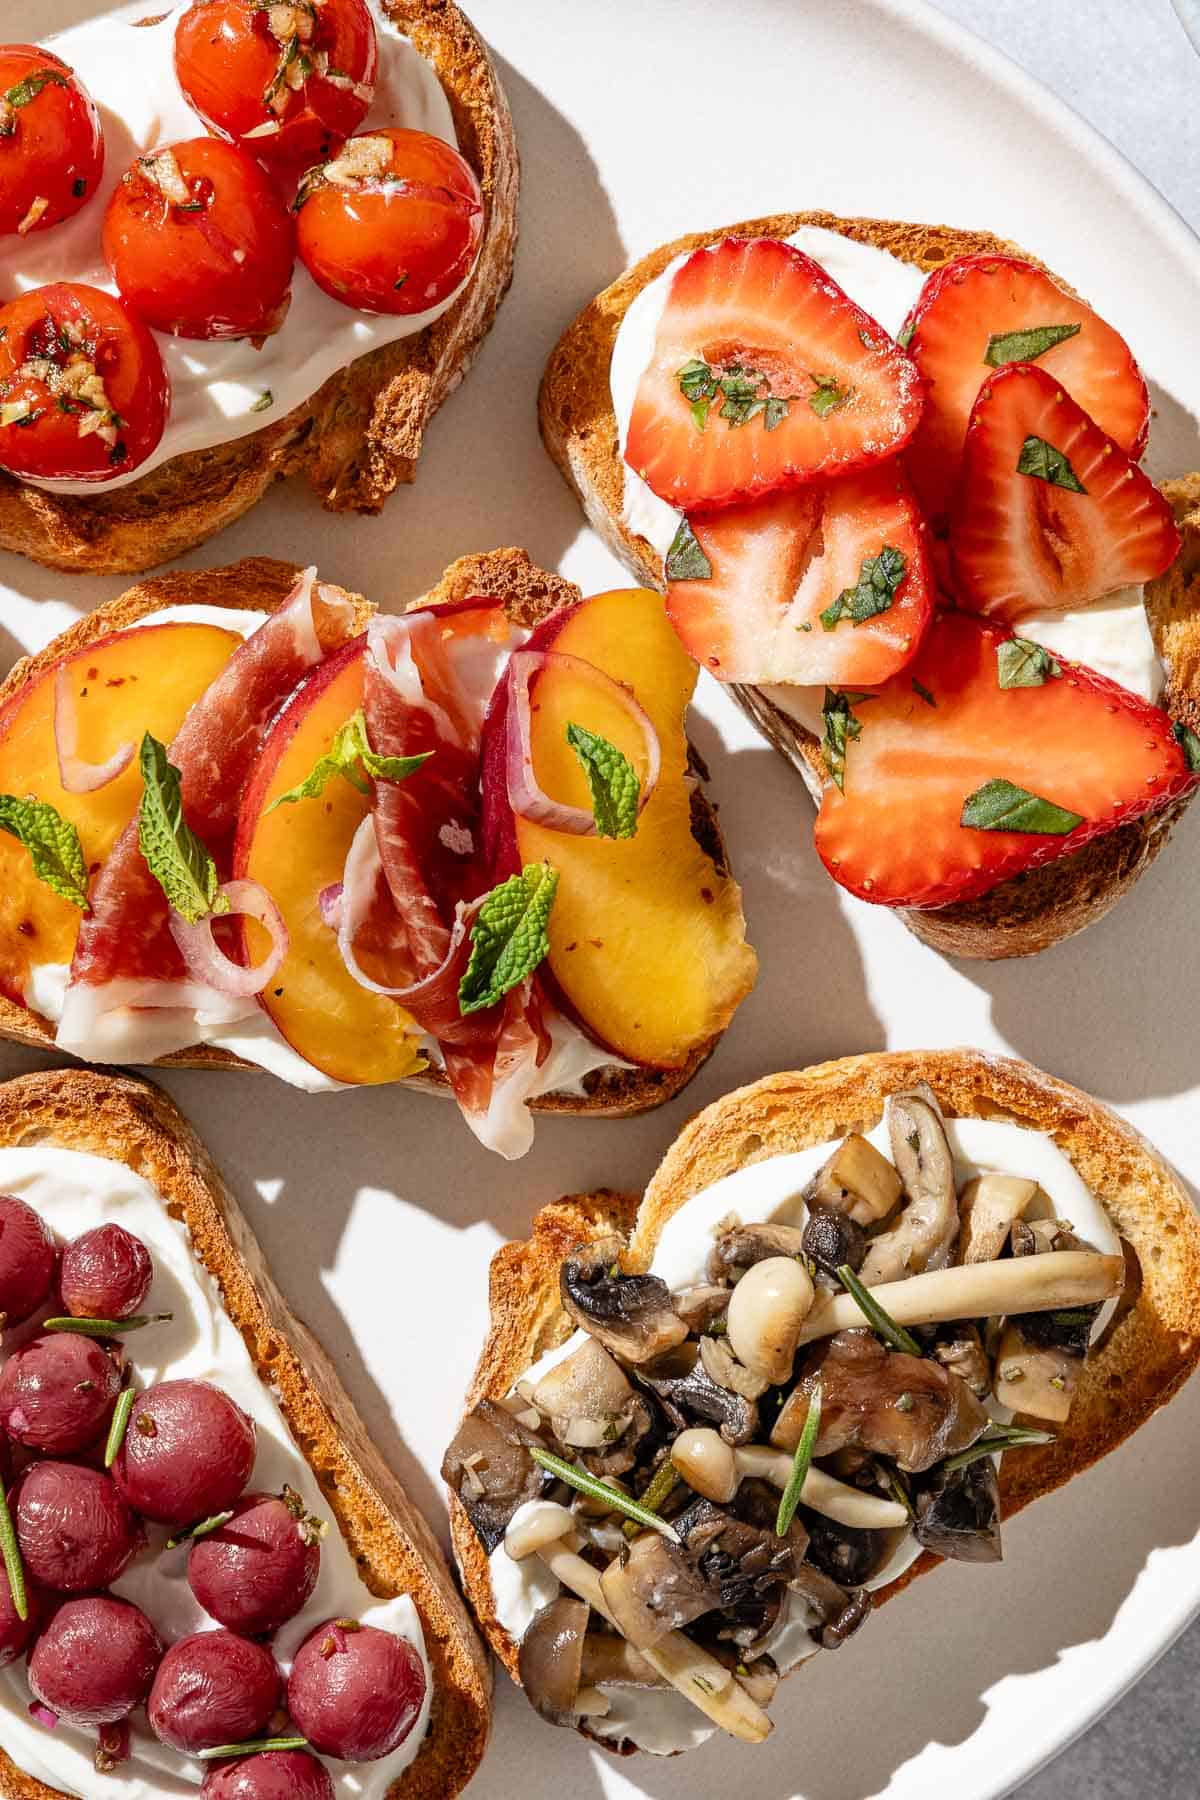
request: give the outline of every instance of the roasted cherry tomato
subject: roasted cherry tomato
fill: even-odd
[[[260,0],[194,0],[176,24],[175,70],[186,99],[213,131],[246,146],[262,159],[297,171],[331,154],[363,120],[373,96],[377,67],[377,34],[365,0],[282,0],[277,4],[262,4]]]
[[[279,328],[287,309],[295,251],[294,222],[270,177],[248,153],[222,140],[205,137],[160,148],[138,159],[112,193],[104,219],[102,241],[105,258],[123,297],[145,322],[162,331],[189,338],[264,336]]]
[[[98,109],[68,65],[50,51],[27,45],[0,46],[0,235],[43,230],[75,214],[95,191],[104,162],[104,142]]]
[[[454,148],[427,133],[403,129],[384,129],[351,138],[332,161],[307,172],[297,198],[299,253],[311,276],[325,292],[346,305],[369,312],[405,315],[422,313],[448,297],[468,275],[477,254],[484,226],[482,194],[475,173]]]
[[[133,471],[154,449],[163,435],[169,400],[168,379],[153,335],[119,298],[85,284],[57,283],[33,289],[0,308],[0,467],[24,478],[102,481]]]

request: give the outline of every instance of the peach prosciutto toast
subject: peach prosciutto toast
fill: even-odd
[[[0,695],[0,1027],[8,1036],[112,1063],[257,1064],[309,1090],[403,1080],[452,1093],[476,1136],[506,1157],[523,1154],[533,1138],[529,1107],[625,1115],[676,1093],[706,1057],[755,979],[739,893],[691,761],[683,724],[695,677],[656,593],[637,589],[590,597],[507,550],[454,564],[436,592],[401,615],[387,615],[315,576],[264,560],[148,582],[89,617],[11,675]]]
[[[561,338],[542,381],[541,420],[545,442],[607,542],[642,579],[662,587],[676,634],[802,774],[819,807],[815,847],[832,878],[861,899],[896,908],[922,940],[954,954],[991,958],[1037,952],[1103,915],[1153,859],[1200,779],[1197,545],[1200,475],[1156,487],[1140,466],[1152,420],[1145,379],[1120,332],[1042,266],[987,233],[794,213],[685,238],[650,255],[597,296]]]

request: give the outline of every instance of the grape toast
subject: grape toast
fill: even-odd
[[[377,513],[397,484],[413,482],[426,426],[466,372],[511,281],[517,229],[519,162],[509,107],[488,51],[464,13],[450,0],[386,0],[387,15],[435,70],[448,100],[462,153],[475,171],[482,187],[487,221],[478,260],[465,292],[444,315],[420,332],[370,352],[348,365],[285,416],[248,435],[173,457],[143,477],[108,493],[62,495],[43,490],[0,471],[0,547],[68,572],[135,573],[160,565],[209,538],[249,510],[279,477],[303,474],[328,510]]]
[[[491,1670],[431,1531],[382,1460],[325,1353],[303,1324],[294,1318],[271,1277],[262,1250],[202,1144],[162,1090],[136,1079],[84,1070],[62,1070],[21,1076],[0,1086],[0,1144],[7,1148],[38,1145],[87,1153],[125,1163],[157,1188],[169,1213],[186,1227],[195,1256],[216,1282],[225,1311],[239,1330],[263,1382],[272,1388],[298,1450],[308,1464],[367,1588],[376,1596],[410,1595],[420,1614],[435,1689],[429,1731],[415,1760],[390,1789],[390,1800],[442,1800],[467,1786],[484,1752],[490,1726]],[[26,1774],[0,1748],[0,1792],[9,1800],[58,1800],[59,1791]]]
[[[730,236],[783,238],[805,226],[816,226],[888,252],[927,273],[960,256],[995,252],[1035,259],[989,232],[833,215],[818,211],[757,218],[715,231],[689,234],[650,253],[599,294],[568,327],[548,359],[538,402],[543,440],[594,528],[639,582],[664,587],[663,561],[645,538],[634,533],[623,520],[624,471],[609,385],[609,368],[617,331],[634,298],[677,257]],[[1004,881],[978,898],[900,912],[906,924],[923,942],[949,955],[988,959],[1034,954],[1078,932],[1105,914],[1153,862],[1188,802],[1186,796],[1106,833],[1059,859]],[[1161,704],[1178,725],[1200,727],[1200,474],[1194,473],[1162,484],[1183,536],[1183,548],[1167,574],[1146,584],[1145,603],[1155,647],[1168,673]],[[732,696],[803,779],[816,799],[827,779],[817,738],[756,687],[732,684]]]

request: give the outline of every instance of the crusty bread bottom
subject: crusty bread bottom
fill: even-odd
[[[769,1077],[718,1100],[691,1121],[667,1153],[641,1198],[604,1192],[561,1200],[538,1213],[529,1240],[502,1247],[491,1264],[489,1332],[465,1404],[503,1396],[530,1364],[574,1330],[559,1301],[559,1265],[576,1247],[616,1229],[627,1239],[626,1268],[646,1270],[665,1224],[692,1196],[747,1164],[869,1129],[879,1121],[888,1094],[928,1081],[948,1115],[1004,1119],[1051,1136],[1107,1210],[1140,1267],[1140,1289],[1102,1345],[1086,1364],[1069,1420],[1051,1444],[1004,1458],[999,1481],[1005,1518],[1097,1462],[1171,1398],[1200,1360],[1200,1225],[1188,1196],[1160,1156],[1117,1115],[1078,1090],[1022,1061],[963,1049],[868,1054]],[[458,1497],[450,1493],[452,1538],[467,1597],[490,1644],[515,1681],[519,1646],[497,1618],[486,1554]],[[925,1553],[906,1576],[876,1597],[879,1605],[940,1560]]]
[[[774,215],[680,238],[642,259],[597,296],[570,325],[551,354],[540,386],[539,415],[545,445],[600,536],[642,583],[665,587],[662,560],[648,541],[624,525],[624,472],[609,388],[609,367],[618,328],[633,299],[674,257],[730,236],[787,237],[803,226],[816,226],[877,247],[928,272],[961,254],[1015,253],[1037,262],[1019,247],[988,232],[808,212]],[[1076,852],[1001,884],[980,899],[929,909],[901,909],[905,924],[921,941],[948,955],[987,961],[1034,954],[1078,932],[1107,913],[1153,862],[1187,803],[1186,798],[1093,841]],[[1170,673],[1164,704],[1174,719],[1200,726],[1200,474],[1163,484],[1184,531],[1185,547],[1170,572],[1146,589],[1147,611],[1159,654]],[[734,685],[729,691],[751,720],[818,794],[826,778],[816,738],[781,711],[758,688]]]
[[[415,1760],[389,1791],[389,1800],[447,1800],[467,1786],[484,1752],[490,1727],[491,1670],[432,1532],[376,1449],[327,1356],[307,1328],[294,1318],[273,1280],[247,1221],[191,1127],[160,1089],[139,1080],[84,1069],[22,1076],[0,1085],[0,1147],[49,1145],[121,1161],[158,1188],[168,1212],[188,1229],[195,1255],[216,1281],[226,1311],[239,1330],[264,1384],[273,1390],[300,1453],[310,1466],[369,1592],[380,1597],[409,1593],[420,1611],[434,1685],[429,1732]],[[60,1800],[60,1793],[27,1775],[0,1749],[0,1792],[6,1800]]]

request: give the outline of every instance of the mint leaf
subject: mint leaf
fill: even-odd
[[[57,894],[82,910],[88,907],[87,869],[76,827],[62,817],[51,803],[0,793],[0,828],[15,838],[30,852],[34,875]]]
[[[856,626],[891,608],[906,572],[906,557],[894,547],[885,545],[877,556],[865,558],[861,565],[858,581],[854,587],[845,589],[819,616],[825,631],[832,631],[844,619],[849,619]]]
[[[636,771],[627,757],[607,739],[573,723],[568,723],[566,734],[568,742],[577,755],[588,781],[598,836],[612,838],[630,838],[636,834],[640,785]]]
[[[535,969],[549,953],[547,924],[559,880],[559,872],[546,862],[529,866],[494,889],[485,898],[471,929],[472,948],[469,964],[459,986],[459,1005],[462,1016],[491,1006]]]
[[[665,571],[668,580],[674,581],[711,579],[713,573],[711,563],[695,535],[686,515],[682,520],[667,552]]]
[[[852,711],[853,706],[874,697],[867,693],[842,691],[826,687],[821,711],[825,722],[822,752],[827,771],[838,789],[844,792],[845,762],[849,743],[861,735],[862,724]]]
[[[1017,472],[1084,495],[1088,491],[1079,480],[1066,456],[1045,440],[1030,434],[1024,441],[1017,463]]]
[[[916,678],[912,677],[911,685],[914,692],[930,707],[936,707],[937,703],[933,692]]]
[[[332,778],[340,776],[365,795],[371,791],[362,771],[374,778],[399,782],[406,779],[424,764],[434,752],[407,757],[392,758],[378,756],[370,749],[366,733],[364,712],[360,708],[336,733],[329,751],[319,759],[303,782],[275,798],[266,810],[268,814],[281,804],[293,804],[304,799],[318,797]]]
[[[189,923],[229,910],[228,899],[218,894],[219,877],[213,857],[183,818],[180,771],[169,762],[164,746],[147,731],[140,746],[139,761],[144,786],[139,811],[139,847],[150,872],[158,882],[171,907]]]
[[[814,389],[807,397],[810,408],[819,417],[824,418],[841,406],[850,398],[849,391],[841,388],[832,376],[814,374],[811,379],[815,382]]]
[[[1200,736],[1189,727],[1181,722],[1175,722],[1172,726],[1172,733],[1182,750],[1188,767],[1190,771],[1200,773]]]
[[[678,383],[685,398],[691,402],[710,400],[716,397],[719,390],[717,381],[710,366],[701,359],[692,359],[680,368],[677,374]]]
[[[1062,674],[1061,666],[1045,648],[1029,640],[1014,637],[997,645],[998,685],[1003,689],[1042,686],[1048,678],[1060,678]]]
[[[1071,338],[1081,330],[1080,323],[1029,327],[1008,333],[990,335],[983,361],[989,366],[998,368],[1010,363],[1035,361],[1057,344]]]
[[[960,821],[963,827],[980,830],[1021,832],[1042,835],[1067,835],[1083,822],[1083,817],[1002,778],[993,778],[965,800]]]

